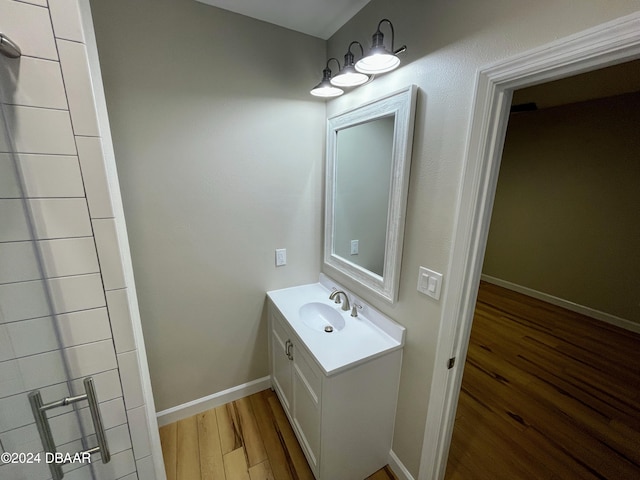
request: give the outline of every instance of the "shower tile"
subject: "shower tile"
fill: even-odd
[[[107,173],[105,167],[104,158],[101,139],[94,137],[76,137],[77,146],[82,172],[91,218],[110,218],[114,217],[114,213],[110,197]]]
[[[0,323],[11,322],[40,317],[44,317],[50,315],[49,305],[43,280],[32,281],[0,285]]]
[[[11,359],[10,361],[0,362],[0,398],[11,396],[23,392],[25,389],[23,378],[17,361]]]
[[[59,351],[54,351],[37,355],[21,358],[17,360],[24,384],[24,391],[28,391],[64,382],[66,379],[66,375],[62,353]]]
[[[85,199],[63,199],[33,199],[28,201],[31,209],[36,237],[40,239],[49,239],[75,237],[86,237],[92,235],[92,230],[89,218],[87,205]]]
[[[21,154],[17,156],[23,175],[25,187],[25,196],[30,198],[47,197],[84,197],[84,190],[78,157],[72,156],[34,155]]]
[[[48,59],[57,60],[56,47],[48,9],[25,3],[9,0],[0,0],[0,16],[3,20],[3,33],[13,40],[20,48],[23,55]],[[36,3],[41,4],[41,0]]]
[[[151,450],[148,429],[146,407],[145,405],[132,409],[127,412],[131,433],[134,455],[137,460],[151,455]]]
[[[9,198],[22,198],[21,190],[12,155],[8,153],[0,153],[0,198],[8,199]],[[2,131],[4,128],[0,125],[0,138],[2,135]],[[0,147],[2,142],[1,137],[0,139]]]
[[[112,342],[109,340],[68,348],[63,351],[67,359],[70,371],[71,378],[81,378],[86,376],[116,368],[117,364]]]
[[[16,152],[21,153],[75,155],[76,151],[70,116],[68,110],[57,110],[41,108],[18,106],[8,106],[5,110],[7,124]],[[8,147],[0,145],[0,149]]]
[[[106,305],[101,279],[99,274],[90,274],[67,277],[61,277],[48,280],[52,298],[53,308],[56,313],[66,313],[91,309],[104,306]]]
[[[114,369],[92,375],[94,379],[97,396],[100,402],[106,402],[106,401],[122,397],[122,392],[119,375],[117,370]],[[84,393],[84,386],[81,379],[78,379],[71,382],[72,393],[75,395],[79,395]]]
[[[65,39],[84,43],[85,39],[81,21],[80,12],[77,0],[49,0],[49,7],[51,14],[55,36],[57,38]]]
[[[153,459],[150,455],[146,457],[138,460],[136,462],[138,472],[138,476],[139,480],[156,480],[155,468],[153,463]]]
[[[18,463],[8,464],[0,466],[0,478],[4,479],[37,480],[48,480],[51,476],[49,466],[44,462],[31,464],[22,464]],[[64,480],[68,480],[67,475]]]
[[[57,41],[65,86],[75,135],[88,136],[100,136],[96,111],[86,49],[83,44],[62,40]]]
[[[11,430],[20,427],[28,425],[34,421],[33,415],[26,394],[20,394],[9,397],[0,400],[0,432]],[[66,383],[62,383],[40,389],[42,397],[43,403],[47,403],[69,396],[69,392]],[[70,406],[57,408],[48,412],[49,418],[73,411],[73,406]]]
[[[0,99],[7,104],[57,109],[68,109],[67,101],[59,62],[24,56],[12,70],[10,64],[8,68],[0,69],[0,81],[4,88],[0,92]]]
[[[7,325],[0,324],[0,362],[13,359],[15,358],[15,356],[7,327]]]
[[[105,426],[107,441],[111,455],[119,453],[132,448],[129,432],[127,425],[121,425],[110,429]],[[94,434],[87,434],[87,441],[89,445],[96,445],[97,441]],[[93,427],[90,427],[89,432],[93,431]]]
[[[46,240],[38,242],[42,256],[44,272],[48,278],[66,276],[94,273],[99,273],[100,271],[94,240],[92,237],[82,237],[66,239]],[[2,247],[0,243],[0,253]]]
[[[130,351],[135,349],[135,343],[128,301],[127,289],[106,291],[106,298],[116,351],[118,353]]]
[[[0,243],[0,284],[16,282],[21,282],[40,279],[41,275],[33,242],[10,242],[6,243]]]
[[[124,408],[124,403],[122,397],[102,402],[98,393],[98,399],[100,402],[100,409],[104,427],[108,429],[123,425],[127,423],[127,415]],[[80,420],[86,431],[93,431],[92,421],[89,408],[85,406],[79,410]]]
[[[67,414],[48,419],[51,429],[53,438],[57,444],[64,444],[81,438],[82,436],[80,428],[80,424],[75,413],[69,413]]]
[[[0,242],[6,242],[30,240],[31,236],[24,206],[22,200],[18,199],[0,199],[0,222],[3,226],[0,229]]]
[[[113,455],[109,463],[105,464],[98,460],[93,463],[96,475],[95,480],[108,480],[119,479],[127,475],[136,471],[136,467],[132,451],[131,449]]]
[[[59,315],[55,318],[47,317],[21,321],[7,324],[8,333],[12,343],[17,358],[52,351],[58,349],[60,344],[65,348],[108,339],[111,337],[108,319],[105,307],[97,309],[89,310]],[[56,322],[60,336],[59,342],[56,332]]]
[[[8,432],[3,433],[3,444],[5,449],[10,452],[37,452],[42,451],[42,445],[38,431],[35,422],[31,424]]]
[[[115,219],[94,219],[92,223],[104,284],[105,290],[121,289],[126,286],[116,229]]]
[[[137,355],[137,351],[132,351],[118,355],[118,366],[119,364],[123,391],[126,405],[128,410],[138,407],[144,404],[139,369],[139,365]]]

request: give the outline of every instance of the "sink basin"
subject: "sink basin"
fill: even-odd
[[[300,317],[305,325],[316,331],[329,333],[342,330],[345,325],[345,321],[342,315],[334,308],[323,303],[315,302],[304,304],[299,310]]]

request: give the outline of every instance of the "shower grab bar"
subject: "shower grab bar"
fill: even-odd
[[[17,44],[16,44],[5,35],[2,33],[0,33],[0,53],[10,58],[19,58],[21,55],[21,51]]]
[[[84,400],[88,400],[91,417],[98,445],[90,449],[76,453],[82,456],[87,454],[91,455],[99,452],[103,463],[108,463],[110,460],[110,454],[95,388],[93,377],[86,377],[83,381],[86,393],[82,395],[71,397],[66,397],[56,401],[44,404],[39,390],[30,392],[28,396],[36,423],[45,452],[55,454],[56,448],[46,412],[52,409],[73,404]],[[62,480],[64,473],[61,466],[67,462],[59,463],[54,461],[48,463],[53,480]]]

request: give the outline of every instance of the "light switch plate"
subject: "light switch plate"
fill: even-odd
[[[359,240],[351,240],[351,255],[358,255],[359,251]]]
[[[421,266],[419,272],[417,290],[437,300],[440,298],[443,275],[439,273]]]
[[[282,266],[286,265],[286,249],[282,248],[283,249],[277,249],[275,250],[276,258],[276,266]]]

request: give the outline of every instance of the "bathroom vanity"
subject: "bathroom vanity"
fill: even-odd
[[[319,283],[268,292],[269,339],[271,380],[317,480],[349,480],[365,478],[388,463],[394,424],[405,329],[349,293],[350,304],[356,305],[357,317],[351,317],[351,308],[345,311],[328,297],[334,290],[344,290],[322,274]]]

